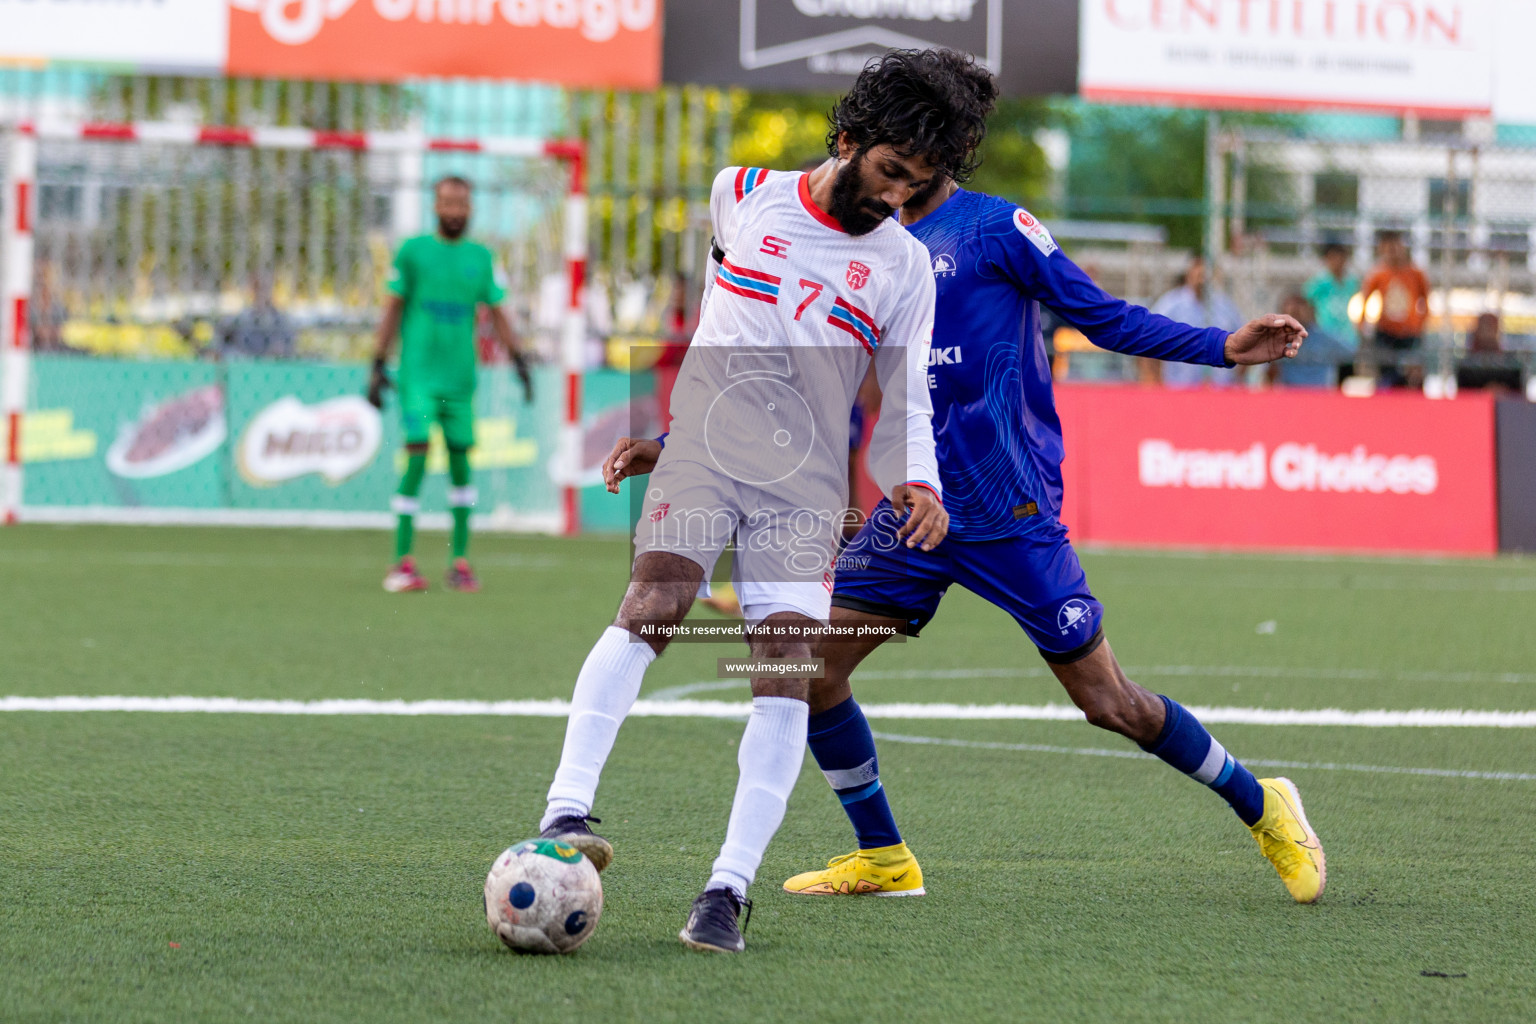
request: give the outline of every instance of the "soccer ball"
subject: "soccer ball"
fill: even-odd
[[[589,859],[575,848],[541,837],[514,844],[497,857],[487,877],[484,890],[486,916],[490,928],[506,946],[517,952],[555,954],[573,952],[594,933],[602,911],[603,895],[598,872]]]

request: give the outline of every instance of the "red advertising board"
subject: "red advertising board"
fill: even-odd
[[[1056,391],[1067,449],[1064,518],[1076,540],[1102,543],[1240,548],[1489,553],[1497,549],[1494,404],[1486,394],[1435,402],[1412,393],[1351,400],[1336,393],[1160,390],[1131,387],[1068,386]]]
[[[380,81],[430,76],[455,76],[534,80],[579,87],[646,89],[659,85],[661,57],[661,0],[230,0],[227,74]]]

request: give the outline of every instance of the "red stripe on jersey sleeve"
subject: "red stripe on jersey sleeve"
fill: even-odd
[[[777,286],[781,284],[781,278],[759,271],[740,267],[727,260],[722,263],[723,268],[736,275],[746,278],[760,281]]]
[[[881,333],[871,316],[856,306],[841,297],[837,297],[834,304],[840,306],[861,322],[868,326],[878,339]]]
[[[850,324],[830,316],[827,321],[831,325],[853,336],[869,354],[873,354],[875,350],[863,334]]]
[[[717,276],[716,285],[736,295],[766,302],[770,304],[777,304],[777,296],[743,288],[732,283],[722,276]]]

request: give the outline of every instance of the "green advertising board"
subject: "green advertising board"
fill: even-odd
[[[404,463],[399,415],[391,394],[381,417],[363,399],[366,367],[290,361],[228,362],[134,361],[39,355],[32,360],[32,388],[22,434],[25,471],[24,509],[36,517],[92,511],[104,518],[134,518],[130,510],[165,510],[216,521],[220,512],[262,512],[281,522],[285,513],[382,514]],[[564,391],[560,371],[545,367],[535,370],[535,401],[525,402],[521,386],[508,367],[485,367],[476,398],[476,447],[471,455],[480,494],[476,514],[495,526],[554,526],[562,505],[555,459]],[[654,418],[648,377],[599,369],[584,378],[582,518],[586,530],[628,530],[628,503],[605,494],[595,468],[616,437]],[[435,432],[422,499],[427,512],[446,510],[446,454]]]

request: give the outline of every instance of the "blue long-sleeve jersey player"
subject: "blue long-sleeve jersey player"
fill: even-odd
[[[947,586],[957,582],[1010,612],[1049,660],[1077,660],[1099,642],[1102,610],[1090,592],[1061,522],[1063,440],[1039,321],[1042,301],[1105,349],[1182,361],[1224,366],[1226,332],[1178,323],[1107,294],[1061,252],[1047,229],[1027,211],[995,197],[959,189],[946,202],[908,229],[928,248],[936,287],[935,332],[929,358],[928,376],[939,470],[951,522],[949,540],[930,556],[912,557],[908,550],[888,543],[895,516],[883,501],[839,561],[834,605],[905,619],[912,636],[932,617]]]
[[[902,620],[913,637],[931,620],[948,588],[957,583],[1012,615],[1058,674],[1093,654],[1103,642],[1103,608],[1093,595],[1061,521],[1063,441],[1040,324],[1042,302],[1104,349],[1188,363],[1226,366],[1226,330],[1184,325],[1108,295],[1062,253],[1047,229],[1028,212],[1001,199],[960,189],[908,228],[928,249],[936,287],[935,322],[928,371],[936,452],[950,523],[948,538],[932,552],[912,551],[895,542],[896,518],[888,502],[881,502],[838,559],[833,605],[863,615]],[[854,826],[860,849],[820,870],[796,876],[784,884],[791,893],[922,894],[922,873],[901,839],[881,784],[873,738],[852,697],[810,717],[810,748]],[[1322,854],[1289,781],[1257,780],[1178,703],[1162,696],[1164,716],[1160,735],[1132,737],[1168,763],[1218,792],[1253,831],[1296,899],[1309,903],[1322,890]],[[1282,817],[1293,802],[1298,814]]]

